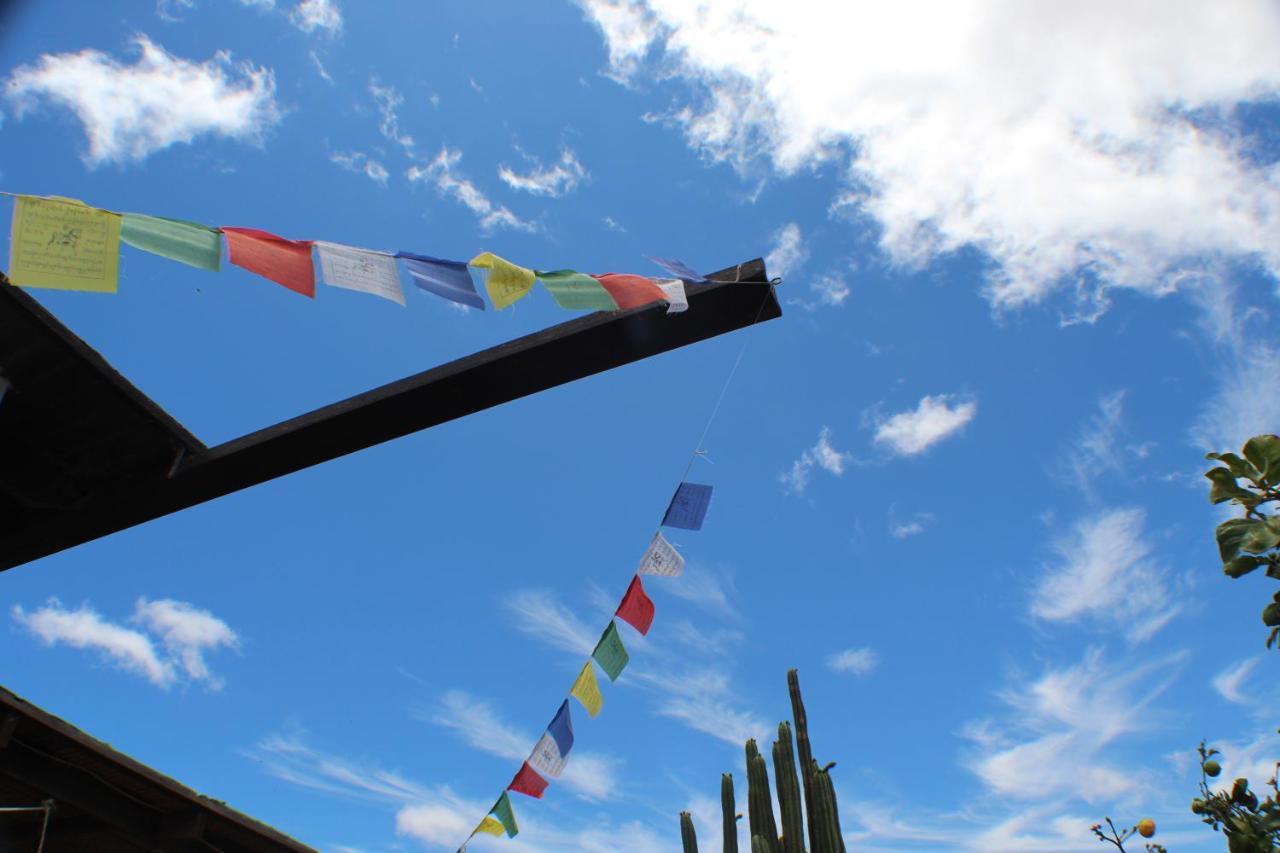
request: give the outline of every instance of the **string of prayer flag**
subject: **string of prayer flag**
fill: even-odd
[[[630,624],[643,635],[647,634],[655,616],[655,606],[645,593],[640,577],[636,574],[630,585],[616,612],[617,616]]]
[[[682,573],[684,566],[684,559],[666,539],[659,529],[654,536],[639,565],[638,573],[671,577],[677,577]]]
[[[589,658],[571,687],[570,694],[581,702],[592,719],[599,714],[603,704],[603,698],[594,671],[592,662]]]
[[[401,251],[396,254],[415,283],[422,290],[430,292],[449,300],[481,311],[485,310],[485,303],[478,293],[466,263],[445,260]]]
[[[487,291],[496,309],[500,310],[526,296],[532,289],[536,276],[532,270],[513,264],[489,252],[481,252],[468,263],[471,268],[478,270]]]
[[[502,825],[509,837],[515,837],[519,831],[512,806],[507,792],[504,790],[489,814],[495,817]]]
[[[531,768],[528,762],[524,762],[519,770],[508,786],[508,790],[515,791],[537,799],[541,798],[548,785],[547,781]]]
[[[47,199],[19,196],[16,200],[12,223],[9,275],[14,283],[31,287],[113,293],[117,292],[121,216],[89,207],[82,202],[70,199]]]
[[[222,226],[221,230],[226,237],[229,261],[234,264],[310,298],[315,298],[315,282],[310,241],[292,241],[258,229]]]
[[[321,241],[314,241],[320,263],[324,282],[331,286],[370,293],[390,300],[404,306],[405,300],[397,267],[394,258],[388,254]]]
[[[615,682],[629,661],[629,656],[623,644],[615,623],[612,619],[603,633],[592,655],[595,660],[607,674],[611,681]]]
[[[208,271],[216,272],[220,270],[221,248],[221,233],[198,223],[134,213],[123,213],[121,227],[121,240],[127,244],[144,251]]]
[[[665,300],[665,294],[652,280],[641,276],[629,274],[608,273],[601,275],[593,276],[605,288],[616,303],[619,309],[625,310]]]
[[[700,530],[709,505],[712,493],[712,486],[682,482],[674,495],[662,521],[663,526],[694,530]]]
[[[645,257],[678,278],[693,283],[704,283],[709,280],[704,277],[682,261],[647,255]]]
[[[559,270],[548,272],[537,272],[537,278],[552,296],[560,307],[569,310],[618,310],[619,305],[597,279],[591,276],[570,270]]]

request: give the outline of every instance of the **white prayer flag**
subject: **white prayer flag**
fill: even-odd
[[[678,279],[656,280],[656,284],[666,295],[669,307],[666,313],[679,313],[688,310],[688,303],[683,280]]]
[[[638,573],[674,577],[678,576],[682,573],[684,566],[684,559],[659,531],[655,535],[644,555],[639,566]]]
[[[567,756],[562,756],[555,740],[549,732],[544,732],[528,759],[528,764],[541,775],[555,778],[559,778],[567,762]]]
[[[386,254],[326,242],[316,241],[315,245],[318,252],[324,282],[331,286],[371,293],[394,301],[404,307],[405,301],[398,271],[394,258]]]

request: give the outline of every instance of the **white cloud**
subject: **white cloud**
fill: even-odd
[[[605,216],[602,220],[603,224],[610,230],[620,233],[626,233],[627,229],[611,216]]]
[[[774,235],[774,244],[765,257],[766,270],[770,276],[785,278],[793,271],[803,265],[808,256],[808,251],[803,242],[799,226],[793,222],[782,226]]]
[[[343,19],[336,0],[301,0],[290,13],[290,21],[299,29],[308,34],[319,31],[330,37],[334,37],[342,31]]]
[[[460,150],[442,147],[436,158],[424,167],[414,166],[409,168],[406,175],[410,182],[425,181],[434,185],[440,194],[450,196],[476,214],[482,228],[487,231],[497,227],[502,227],[531,232],[537,230],[534,224],[521,219],[504,206],[493,202],[469,180],[454,173],[454,169],[463,156]]]
[[[880,664],[880,655],[871,647],[849,648],[828,657],[826,664],[828,668],[837,673],[846,673],[858,676],[869,675]]]
[[[1144,538],[1145,513],[1139,509],[1120,509],[1105,512],[1077,523],[1069,535],[1054,543],[1057,560],[1045,568],[1032,596],[1031,611],[1034,616],[1051,621],[1070,621],[1089,618],[1107,627],[1123,631],[1131,642],[1141,642],[1150,638],[1180,611],[1180,606],[1173,603],[1165,571],[1153,561],[1151,548]]]
[[[931,513],[920,512],[914,514],[908,521],[890,522],[889,533],[895,539],[904,539],[923,534],[935,518]]]
[[[512,189],[540,196],[559,198],[573,191],[581,182],[589,177],[587,171],[572,150],[566,148],[561,151],[560,160],[551,166],[545,166],[535,158],[530,158],[533,166],[527,173],[521,174],[504,165],[500,166],[498,172],[500,179]]]
[[[918,455],[963,428],[977,413],[977,402],[969,401],[951,404],[951,395],[923,396],[915,410],[898,413],[878,422],[874,439],[876,443],[885,445],[896,454],[906,456]]]
[[[1002,697],[1014,714],[1003,727],[986,721],[972,730],[983,733],[977,744],[981,751],[969,766],[996,795],[1020,801],[1034,801],[1068,795],[1093,803],[1115,805],[1117,801],[1140,790],[1144,784],[1143,774],[1116,764],[1116,742],[1124,736],[1135,734],[1154,724],[1148,706],[1170,685],[1174,670],[1185,656],[1177,654],[1136,666],[1108,667],[1097,650],[1090,650],[1078,665],[1048,670],[1041,677],[1004,693]]]
[[[1206,403],[1192,430],[1192,439],[1204,450],[1238,452],[1245,441],[1257,434],[1280,432],[1280,395],[1258,390],[1280,387],[1280,352],[1263,339],[1251,341],[1239,351],[1226,354],[1215,382],[1217,391]]]
[[[333,83],[334,81],[316,52],[313,50],[309,52],[309,56],[318,73],[326,82]]]
[[[718,573],[699,565],[692,564],[687,566],[679,582],[667,588],[667,592],[676,597],[694,604],[704,609],[726,616],[734,612],[731,598],[736,592],[732,577],[723,573]]]
[[[833,307],[841,307],[852,291],[842,278],[829,274],[816,278],[810,285],[810,289],[816,294],[818,304]]]
[[[105,620],[85,603],[75,610],[65,609],[56,598],[50,598],[45,606],[28,614],[18,605],[13,606],[11,613],[16,621],[50,647],[61,643],[74,648],[96,650],[117,667],[144,677],[154,685],[167,688],[176,680],[177,674],[172,663],[161,659],[151,639],[142,633]]]
[[[141,160],[176,143],[190,143],[199,136],[210,135],[259,144],[264,131],[278,122],[281,114],[275,100],[275,82],[272,70],[247,63],[233,63],[228,52],[219,52],[214,59],[199,63],[173,56],[143,35],[133,41],[140,54],[134,65],[124,65],[98,50],[86,49],[77,53],[45,54],[34,64],[17,67],[5,84],[5,96],[15,107],[19,118],[44,100],[73,110],[83,125],[90,145],[83,159],[90,166]]]
[[[49,598],[44,607],[29,613],[16,604],[10,611],[16,622],[49,645],[65,644],[75,648],[97,651],[118,668],[143,676],[154,685],[167,688],[185,678],[214,690],[221,689],[222,681],[208,669],[205,655],[220,648],[239,648],[239,638],[227,624],[210,613],[183,602],[166,599],[154,601],[139,598],[132,621],[143,627],[149,634],[107,620],[85,603],[75,610],[65,608],[57,598]]]
[[[812,471],[816,467],[826,471],[838,477],[844,473],[846,466],[853,458],[851,453],[837,451],[830,443],[831,429],[826,426],[822,426],[817,442],[813,447],[806,450],[792,464],[790,469],[779,474],[779,480],[788,494],[803,494],[809,483]]]
[[[369,90],[377,106],[380,117],[379,131],[384,137],[400,146],[411,156],[414,152],[414,139],[400,128],[397,110],[404,102],[403,96],[392,86],[382,86],[376,78],[372,78],[369,83]]]
[[[134,621],[144,626],[161,640],[169,653],[190,679],[207,683],[212,689],[220,689],[222,681],[210,672],[204,657],[205,653],[221,648],[238,649],[240,639],[227,624],[206,610],[201,610],[187,603],[168,599],[148,601],[144,598],[138,600],[135,609]]]
[[[361,152],[335,152],[330,155],[330,161],[338,165],[345,170],[359,174],[363,174],[380,185],[386,186],[389,174],[385,167],[378,161],[371,158]]]
[[[510,595],[504,603],[516,618],[516,627],[526,633],[533,634],[557,649],[577,655],[590,655],[599,636],[550,593],[543,590],[523,590]]]
[[[518,762],[526,760],[538,738],[517,730],[499,717],[492,706],[461,691],[448,691],[442,698],[438,709],[426,719],[433,723],[454,731],[472,747],[492,755]],[[621,788],[618,772],[621,762],[614,756],[590,752],[575,747],[559,781],[583,799],[595,802],[615,799]]]
[[[1250,700],[1245,695],[1243,691],[1243,684],[1261,659],[1260,655],[1246,659],[1226,668],[1212,679],[1212,686],[1223,698],[1231,702],[1241,704],[1249,704]]]
[[[1075,4],[1065,18],[1056,6],[973,0],[947,4],[744,0],[693,4],[672,0],[578,0],[605,37],[613,73],[625,79],[644,73],[651,54],[653,78],[690,84],[694,97],[672,114],[691,144],[712,159],[745,167],[764,160],[783,176],[827,161],[840,165],[849,188],[835,203],[875,220],[883,249],[899,264],[917,265],[969,245],[994,259],[986,295],[1000,309],[1032,302],[1057,289],[1075,290],[1079,315],[1096,316],[1115,287],[1162,295],[1177,286],[1173,275],[1206,255],[1260,261],[1272,276],[1280,272],[1280,167],[1252,160],[1234,106],[1275,97],[1280,90],[1280,18],[1270,0],[1242,0],[1229,8],[1190,0],[1117,4],[1099,0]]]
[[[1100,397],[1098,401],[1098,411],[1080,432],[1063,458],[1062,477],[1088,495],[1092,495],[1094,480],[1108,472],[1117,473],[1122,470],[1123,457],[1117,444],[1123,421],[1123,405],[1126,391],[1120,390]]]

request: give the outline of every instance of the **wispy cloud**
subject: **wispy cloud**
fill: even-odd
[[[1061,476],[1069,483],[1092,497],[1094,481],[1105,473],[1117,473],[1122,469],[1123,459],[1117,443],[1123,426],[1123,407],[1126,393],[1123,389],[1099,397],[1097,411],[1080,431],[1062,460]]]
[[[1261,656],[1254,656],[1243,660],[1226,668],[1212,679],[1212,686],[1222,697],[1228,701],[1239,704],[1249,704],[1250,700],[1243,691],[1243,684],[1260,661]]]
[[[482,229],[488,230],[499,227],[531,232],[537,229],[537,225],[519,218],[504,206],[494,203],[468,179],[455,173],[455,168],[462,158],[461,150],[442,147],[437,157],[424,167],[412,166],[406,173],[409,182],[425,181],[433,184],[440,194],[451,197],[466,207],[478,217]]]
[[[566,148],[561,151],[559,160],[550,166],[546,166],[536,158],[525,156],[531,163],[531,168],[522,174],[505,165],[501,165],[498,170],[499,178],[512,189],[540,196],[559,198],[573,191],[581,183],[589,177],[588,172],[571,149]]]
[[[812,472],[815,467],[839,477],[844,473],[846,466],[852,459],[852,454],[836,450],[831,443],[831,428],[823,425],[816,444],[802,453],[800,457],[793,462],[790,469],[779,474],[779,480],[788,494],[803,494],[809,485]]]
[[[517,729],[501,719],[491,705],[462,691],[450,691],[442,696],[437,710],[422,717],[428,721],[453,731],[473,748],[515,762],[523,761],[528,757],[538,737]],[[615,799],[622,789],[618,772],[622,761],[614,756],[587,751],[575,747],[559,781],[583,799],[595,802]]]
[[[934,517],[931,513],[919,512],[914,514],[906,521],[891,521],[889,528],[890,535],[897,540],[906,539],[923,534],[929,525],[933,523]]]
[[[1036,801],[1067,794],[1091,803],[1112,803],[1141,789],[1144,777],[1110,759],[1116,741],[1154,725],[1148,707],[1167,688],[1185,655],[1174,654],[1135,666],[1107,666],[1099,650],[1090,650],[1077,665],[1047,670],[1044,674],[1001,694],[1012,715],[1003,725],[982,721],[965,732],[980,750],[969,766],[994,794],[1020,801]]]
[[[626,233],[627,229],[611,216],[605,216],[602,220],[603,224],[610,230],[620,233]]]
[[[289,14],[290,21],[299,29],[308,34],[319,32],[331,38],[341,33],[343,26],[343,18],[336,0],[301,0]]]
[[[387,169],[378,161],[371,158],[361,152],[332,152],[329,160],[347,171],[364,175],[376,183],[386,187],[389,175]]]
[[[1040,619],[1064,622],[1087,618],[1112,630],[1122,631],[1131,642],[1143,642],[1152,636],[1182,609],[1173,601],[1169,590],[1167,572],[1152,559],[1152,549],[1144,537],[1145,513],[1139,509],[1116,509],[1079,521],[1068,535],[1054,543],[1055,561],[1045,567],[1033,593],[1030,612]]]
[[[105,619],[86,603],[75,609],[65,608],[57,598],[50,598],[43,607],[29,613],[16,604],[10,612],[16,622],[49,646],[64,644],[74,648],[98,652],[115,667],[142,676],[156,686],[167,688],[186,678],[215,690],[221,689],[222,681],[208,669],[205,654],[220,648],[237,649],[240,639],[227,624],[206,611],[175,600],[138,601],[133,620],[152,635]]]
[[[329,73],[321,60],[315,50],[309,51],[309,57],[321,78],[330,83],[334,82],[332,77]]]
[[[265,131],[279,121],[282,114],[275,101],[275,82],[272,70],[247,63],[233,63],[229,52],[219,52],[214,59],[200,63],[174,56],[142,35],[132,41],[140,56],[129,66],[99,51],[88,49],[75,53],[45,54],[34,64],[15,68],[5,85],[5,96],[19,119],[44,101],[72,110],[83,125],[90,146],[83,159],[90,166],[138,161],[178,143],[190,143],[201,136],[214,136],[259,144]]]
[[[881,659],[879,653],[870,647],[848,648],[828,656],[826,663],[827,667],[834,672],[863,676],[869,674],[878,667]]]
[[[774,234],[774,244],[765,257],[766,268],[768,275],[785,278],[804,263],[808,256],[808,250],[804,244],[799,226],[795,223],[786,223]]]
[[[552,594],[544,590],[525,590],[514,593],[503,602],[516,618],[515,626],[520,630],[538,637],[553,647],[573,654],[590,655],[599,636]]]
[[[895,414],[887,418],[878,419],[874,441],[898,455],[907,456],[919,455],[938,443],[959,431],[974,418],[977,412],[977,404],[973,401],[959,401],[950,395],[924,396],[915,409]]]
[[[400,129],[398,109],[404,102],[403,96],[392,86],[383,86],[376,77],[369,80],[369,91],[375,102],[380,115],[379,130],[383,137],[398,145],[408,154],[412,156],[415,148],[414,138]]]

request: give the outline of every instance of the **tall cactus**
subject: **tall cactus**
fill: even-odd
[[[845,853],[838,812],[838,804],[830,772],[835,762],[820,767],[812,756],[805,713],[796,670],[788,670],[787,678],[794,719],[795,752],[792,748],[792,726],[785,722],[779,724],[778,739],[772,744],[772,757],[783,832],[780,838],[773,810],[766,762],[753,738],[745,743],[748,786],[748,813],[752,853],[805,853],[805,824],[811,853]],[[722,774],[721,797],[723,824],[723,850],[727,853],[738,853],[735,805],[732,775]],[[697,850],[691,818],[687,812],[681,812],[681,828],[686,853]]]
[[[722,773],[721,794],[723,838],[722,845],[723,853],[738,853],[737,821],[741,816],[736,813],[735,797],[732,774]]]
[[[783,853],[805,853],[803,806],[799,784],[797,780],[790,725],[783,721],[778,728],[778,738],[772,746],[772,753],[776,786],[781,815],[782,831],[781,845]]]
[[[748,781],[748,795],[750,832],[753,838],[759,837],[764,840],[770,853],[781,853],[778,843],[778,834],[774,816],[766,762],[759,752],[755,739],[749,739],[745,746]]]
[[[795,727],[796,743],[802,778],[804,799],[806,804],[808,831],[813,853],[830,853],[826,848],[814,840],[820,836],[815,825],[813,783],[811,768],[813,761],[807,726],[807,716],[801,696],[797,670],[793,668],[787,671],[787,680]]]
[[[680,824],[683,849],[683,853],[698,853],[698,848],[695,829],[690,813],[683,810],[680,814]]]

